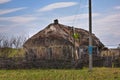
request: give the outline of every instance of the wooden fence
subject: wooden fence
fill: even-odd
[[[26,58],[24,57],[18,57],[14,58],[0,58],[0,69],[26,69],[35,68],[39,68],[44,69],[42,68],[52,69],[50,68],[59,69],[63,69],[78,68],[80,69],[86,66],[87,68],[88,66],[88,61],[82,60],[73,61],[68,59],[67,60],[63,60],[47,59],[36,59],[38,58],[30,60],[26,60]],[[112,61],[111,57],[103,57],[95,60],[94,58],[93,65],[95,67],[120,67],[120,58],[113,61]]]

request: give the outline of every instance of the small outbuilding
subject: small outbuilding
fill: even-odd
[[[50,24],[47,27],[36,34],[34,35],[25,42],[23,46],[25,50],[27,55],[28,55],[29,59],[33,58],[33,57],[44,60],[52,59],[57,60],[71,60],[76,61],[74,60],[84,59],[85,56],[88,55],[89,36],[89,32],[86,30],[80,28],[76,28],[69,26],[64,25],[59,23],[57,19],[53,21],[55,22]],[[102,42],[93,34],[92,33],[92,37],[93,49],[93,55],[100,55],[101,50],[105,47],[104,46]],[[88,60],[88,57],[86,57],[85,61]]]

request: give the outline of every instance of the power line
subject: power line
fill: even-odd
[[[75,15],[73,21],[73,27],[76,23],[77,17],[81,7],[81,3],[80,5],[81,1],[82,0],[79,0],[79,4],[77,8],[76,7]]]
[[[103,44],[106,46],[119,46],[119,44]]]

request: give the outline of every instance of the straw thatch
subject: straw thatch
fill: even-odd
[[[61,24],[60,25],[56,19],[54,22],[54,23],[49,24],[47,27],[36,34],[34,35],[26,41],[23,47],[24,47],[27,53],[32,55],[34,53],[36,57],[43,58],[52,58],[50,57],[54,58],[61,59],[64,57],[65,58],[71,58],[74,54],[72,52],[75,47],[80,48],[78,47],[83,47],[88,46],[89,42],[89,32],[86,30],[79,28],[75,28]],[[93,46],[97,46],[98,49],[101,50],[105,47],[104,46],[97,37],[93,34],[92,33],[93,42]],[[75,33],[77,34],[77,38],[75,38],[73,34]]]

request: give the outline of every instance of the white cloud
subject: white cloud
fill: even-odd
[[[50,4],[38,10],[39,11],[49,11],[60,8],[68,7],[73,6],[78,4],[75,2],[60,2],[56,3]]]
[[[88,14],[77,14],[79,15],[75,15],[67,16],[59,18],[60,20],[61,21],[65,23],[66,22],[72,23],[76,20],[81,20],[88,19]],[[95,13],[91,14],[94,16],[92,17],[98,16],[101,14]]]
[[[16,8],[10,9],[0,10],[0,15],[6,14],[14,12],[21,10],[26,9],[26,7],[21,7],[23,8]]]
[[[16,25],[12,26],[14,25],[10,26],[10,24],[8,28],[8,25],[0,25],[0,33],[8,32],[9,30],[15,26]]]
[[[118,13],[116,14],[114,14],[108,15],[102,18],[102,17],[94,20],[94,24],[98,25],[102,27],[101,29],[107,29],[105,28],[110,29],[113,28],[114,29],[116,25],[118,27],[120,24],[120,14]],[[105,27],[105,26],[106,26],[107,27]]]
[[[86,5],[80,4],[80,8],[88,8],[88,5]]]
[[[10,22],[21,23],[28,23],[37,19],[36,17],[28,16],[16,16],[12,17],[0,17],[0,21],[5,21],[8,22],[6,21]]]
[[[108,15],[97,13],[93,13],[93,25],[92,23],[93,27],[93,32],[103,43],[103,44],[107,45],[118,44],[120,43],[120,36],[119,38],[120,34],[120,26],[119,28],[120,24],[120,14],[118,13],[110,14],[106,14]],[[88,14],[79,14],[77,15],[68,16],[64,17],[60,17],[60,21],[62,24],[66,24],[72,26],[70,25],[81,28],[88,30],[89,29],[88,24]],[[77,23],[74,24],[75,18],[76,18]]]
[[[0,4],[3,4],[11,1],[12,0],[0,0]]]
[[[100,37],[101,40],[105,45],[118,44],[120,43],[120,36],[119,38],[120,34],[120,26],[119,28],[120,24],[120,14],[118,13],[114,13],[116,14],[111,14],[104,16],[106,15],[101,15],[101,17],[94,19],[93,20],[93,32],[99,37]]]
[[[8,34],[6,35],[10,37],[11,36],[21,35],[22,34],[27,35],[32,34],[38,31],[40,29],[35,29],[40,27],[37,27],[40,25],[38,25],[33,21],[37,19],[36,17],[28,16],[15,16],[13,17],[8,17],[0,18],[0,22],[2,19],[3,24],[0,25],[0,34]]]
[[[116,6],[116,7],[113,8],[119,10],[120,10],[120,6]]]

